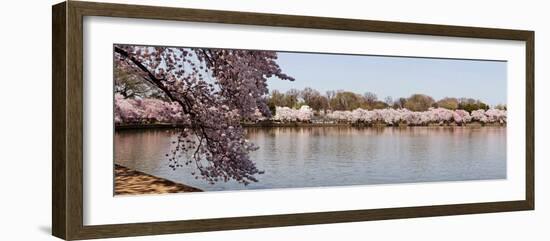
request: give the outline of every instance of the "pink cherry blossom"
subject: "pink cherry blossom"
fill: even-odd
[[[484,123],[486,123],[488,120],[487,116],[485,114],[485,110],[481,109],[477,110],[473,110],[471,114],[472,120],[478,121]]]
[[[338,122],[361,124],[367,124],[384,123],[390,125],[406,124],[414,126],[417,125],[440,124],[447,124],[451,123],[462,124],[470,123],[472,121],[478,121],[484,123],[506,123],[506,110],[490,109],[486,111],[482,109],[473,111],[471,115],[466,111],[462,110],[451,110],[443,108],[431,108],[426,111],[416,112],[405,109],[394,109],[390,108],[382,109],[366,110],[358,108],[352,111],[334,111],[326,114],[326,118]]]
[[[310,121],[314,114],[312,109],[308,106],[304,105],[299,109],[292,109],[288,107],[281,107],[277,106],[276,109],[276,113],[272,120],[275,120],[284,122],[288,122],[299,121],[306,122]]]
[[[240,124],[241,119],[256,120],[261,117],[271,117],[265,97],[268,93],[266,80],[273,76],[286,80],[293,80],[293,78],[283,73],[276,62],[277,54],[273,51],[261,51],[218,49],[160,47],[151,47],[124,45],[114,45],[116,67],[134,72],[162,92],[168,101],[145,99],[124,99],[120,96],[115,96],[115,121],[128,123],[137,122],[166,122],[180,121],[185,124],[169,156],[170,167],[175,168],[193,164],[198,170],[197,176],[211,183],[233,179],[245,185],[258,180],[253,175],[262,173],[250,158],[248,153],[258,148],[245,138],[245,131]],[[258,111],[263,115],[258,115]]]

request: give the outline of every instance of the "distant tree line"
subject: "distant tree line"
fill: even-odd
[[[336,91],[327,91],[323,94],[316,90],[306,86],[303,90],[291,89],[283,93],[277,90],[272,90],[267,98],[268,107],[274,115],[277,106],[298,109],[305,104],[317,112],[329,110],[332,111],[349,111],[357,109],[371,110],[378,109],[392,108],[396,109],[405,108],[412,111],[426,111],[430,108],[443,108],[451,110],[464,110],[471,113],[472,111],[481,109],[487,110],[491,107],[482,101],[471,98],[458,98],[446,97],[437,101],[433,98],[427,95],[421,94],[414,94],[406,98],[400,98],[396,100],[389,96],[380,101],[377,95],[371,92],[367,92],[361,95],[353,92],[340,90]],[[494,109],[506,110],[506,105],[496,105]]]

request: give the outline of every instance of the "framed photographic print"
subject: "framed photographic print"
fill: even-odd
[[[68,240],[330,223],[527,210],[534,210],[534,35],[533,31],[252,13],[69,1],[53,5],[53,181],[53,235]]]

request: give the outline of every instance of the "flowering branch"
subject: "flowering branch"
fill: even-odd
[[[211,183],[233,179],[244,184],[257,181],[254,175],[261,173],[249,157],[249,152],[258,149],[245,138],[245,132],[239,122],[244,118],[252,119],[257,118],[255,110],[262,110],[269,113],[264,97],[268,93],[266,81],[270,76],[276,76],[282,79],[294,80],[283,73],[275,61],[277,57],[275,52],[237,50],[148,47],[118,45],[114,47],[119,68],[137,68],[141,75],[162,91],[169,100],[180,105],[182,119],[189,128],[182,129],[169,158],[169,165],[174,169],[194,162],[199,172],[195,177],[204,179]],[[212,77],[208,83],[205,76]]]

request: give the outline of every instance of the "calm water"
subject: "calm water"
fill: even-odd
[[[208,184],[191,176],[191,168],[185,167],[175,171],[168,167],[165,155],[170,149],[170,143],[177,133],[172,130],[144,130],[118,131],[115,135],[115,162],[137,170],[209,191],[214,190],[258,189],[377,184],[495,179],[506,179],[506,127],[463,128],[459,127],[362,128],[346,127],[277,127],[275,128],[248,128],[248,138],[261,148],[251,154],[251,158],[265,174],[257,175],[259,182],[244,186],[235,182]]]

